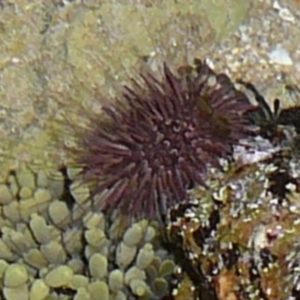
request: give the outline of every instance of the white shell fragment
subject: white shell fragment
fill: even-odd
[[[293,64],[293,62],[288,51],[280,45],[277,45],[275,49],[269,53],[269,58],[271,61],[271,62],[282,65],[289,66]]]

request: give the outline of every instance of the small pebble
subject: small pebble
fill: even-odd
[[[28,281],[29,277],[26,269],[23,265],[17,264],[10,264],[6,269],[4,275],[4,284],[6,287],[13,288],[19,287],[26,283]]]
[[[72,279],[73,275],[73,271],[70,267],[66,266],[60,266],[52,270],[46,275],[45,279],[45,283],[50,287],[55,288],[67,286],[69,285]]]

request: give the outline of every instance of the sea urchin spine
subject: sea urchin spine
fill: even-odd
[[[165,213],[170,206],[187,199],[187,190],[196,184],[205,185],[205,174],[209,166],[219,167],[219,158],[226,157],[232,153],[232,145],[237,143],[246,133],[246,124],[242,115],[251,105],[243,93],[236,90],[228,77],[223,74],[215,74],[207,64],[197,61],[196,65],[183,72],[173,73],[165,63],[161,80],[151,73],[141,76],[140,80],[133,80],[131,87],[125,86],[123,94],[115,103],[104,106],[101,116],[91,122],[90,126],[81,139],[80,152],[78,156],[78,161],[82,167],[82,174],[83,182],[93,182],[92,194],[95,207],[105,210],[117,209],[130,217],[156,217],[158,213]]]

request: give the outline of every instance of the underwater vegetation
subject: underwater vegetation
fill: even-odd
[[[298,143],[299,137],[298,107],[281,109],[279,100],[274,100],[274,110],[270,108],[251,82],[234,83],[228,76],[214,72],[206,63],[196,59],[193,65],[181,67],[175,70],[165,64],[162,75],[152,73],[140,74],[127,85],[118,99],[102,107],[101,112],[84,114],[90,118],[81,129],[79,124],[73,124],[78,143],[69,153],[76,166],[67,165],[50,173],[33,165],[23,165],[11,171],[0,185],[0,223],[1,227],[0,246],[0,299],[29,300],[75,299],[104,300],[135,300],[139,299],[164,300],[247,300],[300,299],[299,204],[300,180]],[[257,99],[257,105],[253,105],[242,90],[241,85],[252,91]]]

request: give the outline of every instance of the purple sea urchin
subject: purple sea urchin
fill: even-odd
[[[165,213],[168,207],[187,198],[187,189],[196,184],[205,185],[205,174],[208,166],[219,167],[219,158],[229,156],[232,151],[232,145],[237,143],[245,134],[245,122],[242,114],[251,106],[244,94],[236,90],[228,77],[223,74],[215,74],[207,64],[197,61],[196,66],[181,69],[176,76],[165,63],[163,77],[159,79],[151,73],[141,76],[141,81],[134,79],[131,87],[125,86],[123,94],[114,104],[110,104],[103,107],[103,113],[99,119],[94,119],[82,139],[81,150],[78,160],[83,169],[82,173],[83,181],[93,183],[92,194],[95,200],[95,207],[106,210],[117,209],[131,217],[154,217],[158,212]]]

